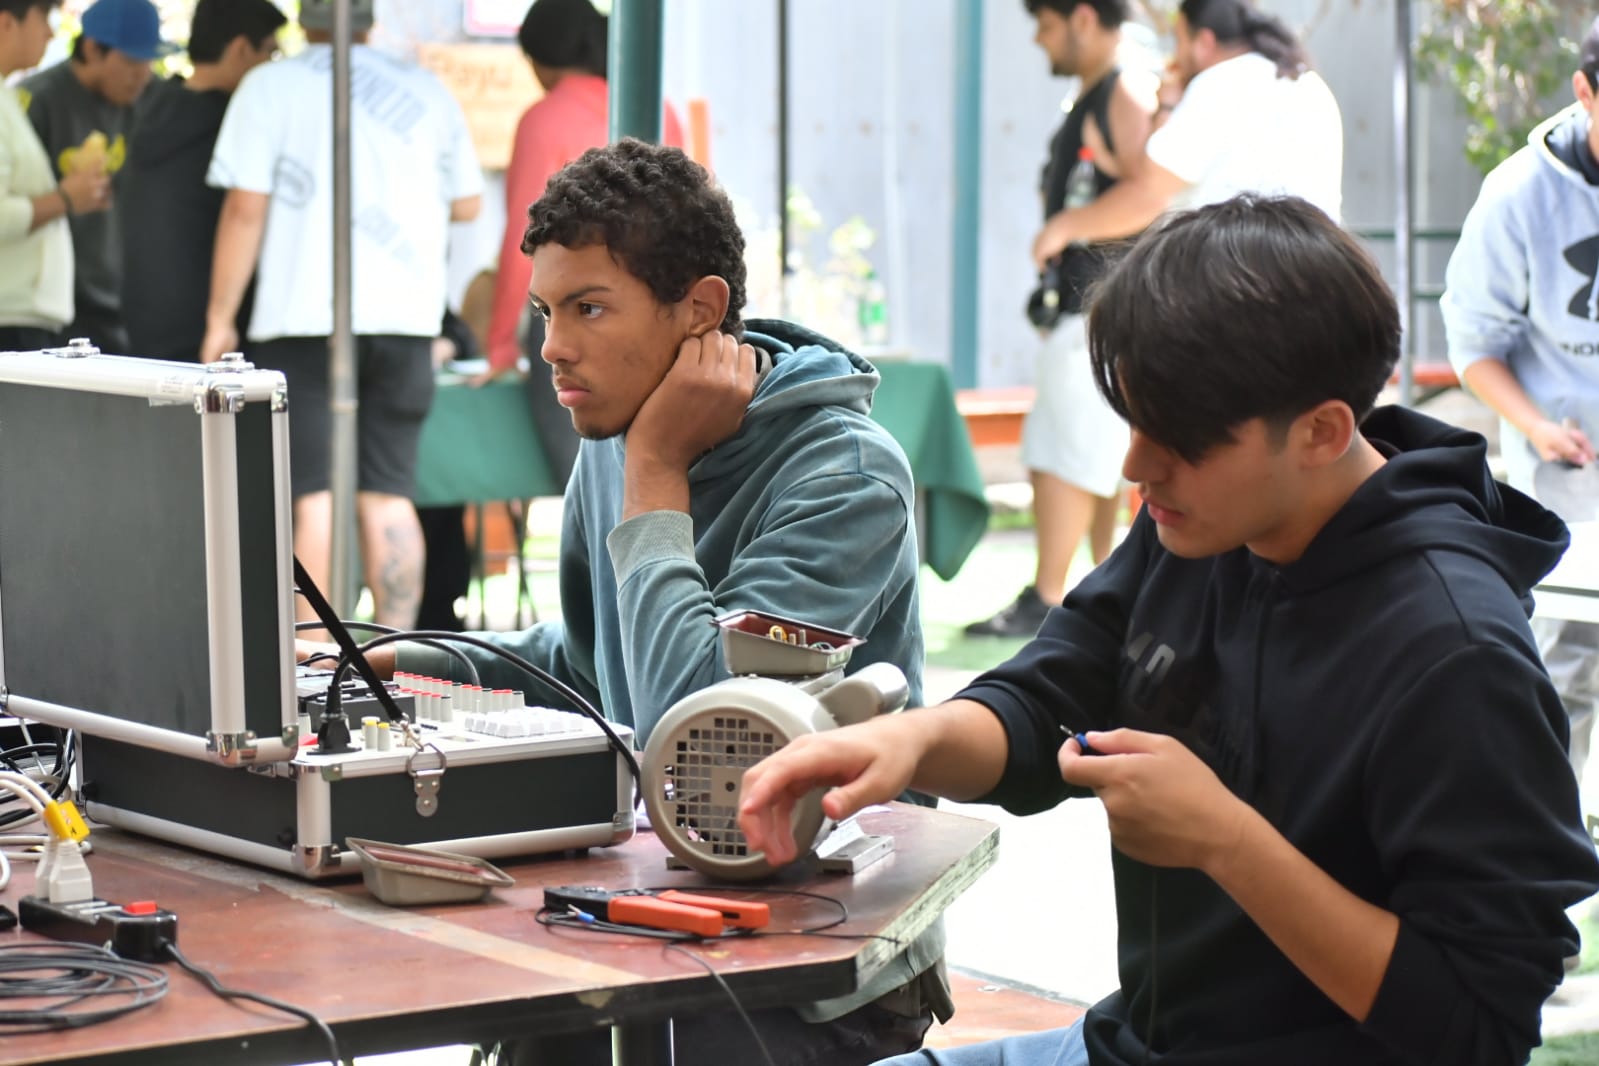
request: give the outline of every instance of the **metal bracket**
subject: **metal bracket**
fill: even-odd
[[[443,777],[447,768],[447,759],[443,751],[433,744],[429,743],[408,756],[406,765],[407,773],[411,776],[416,797],[416,811],[420,817],[430,817],[437,813]],[[418,767],[417,760],[431,750],[438,758],[438,767],[425,768]]]
[[[337,783],[343,780],[343,766],[341,762],[320,767],[319,771],[324,781],[331,783]]]
[[[820,857],[820,867],[824,872],[837,873],[857,873],[892,853],[895,848],[894,838],[886,835],[865,835],[844,845]]]
[[[339,851],[335,845],[303,845],[295,844],[292,849],[294,866],[303,874],[314,875],[337,867],[339,863]]]
[[[223,765],[236,765],[243,761],[254,760],[257,737],[251,730],[235,734],[223,734],[208,732],[206,736],[207,750],[213,753]]]
[[[219,381],[208,384],[197,390],[194,403],[197,414],[237,414],[245,404],[244,388],[237,383]]]
[[[254,365],[246,360],[242,352],[235,351],[222,354],[218,359],[205,366],[205,373],[210,374],[250,370],[254,369]]]
[[[281,740],[284,746],[292,752],[297,750],[300,733],[298,723],[283,727],[281,735]]]
[[[833,831],[819,845],[816,852],[821,871],[833,873],[857,873],[893,852],[896,845],[892,836],[866,834],[856,819],[852,817],[836,825]]]
[[[100,350],[94,345],[89,337],[69,338],[67,346],[47,349],[48,353],[60,358],[83,358],[88,356],[100,354]]]

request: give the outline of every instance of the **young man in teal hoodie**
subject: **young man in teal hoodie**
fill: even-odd
[[[704,170],[678,149],[628,140],[587,152],[557,173],[532,208],[521,250],[533,258],[532,304],[547,328],[542,357],[583,441],[566,496],[559,565],[562,618],[513,633],[482,635],[555,674],[637,733],[641,748],[661,715],[683,696],[728,677],[713,617],[749,608],[864,637],[849,664],[852,671],[881,660],[904,670],[913,704],[921,699],[923,654],[912,477],[901,448],[868,414],[879,376],[869,363],[816,334],[786,322],[741,320],[745,294],[744,242],[729,200]],[[751,1011],[766,1047],[779,1063],[863,1064],[919,1045],[934,1013],[949,1014],[941,965],[942,926],[935,926],[854,995],[796,1009]],[[744,1023],[730,1010],[678,1022],[675,1038],[680,1062],[762,1062]],[[609,1063],[609,1039],[598,1033],[502,1054],[501,1063]],[[451,677],[462,668],[436,649],[404,644],[395,656],[374,652],[373,668]],[[466,646],[486,686],[525,689],[526,676],[489,653]]]

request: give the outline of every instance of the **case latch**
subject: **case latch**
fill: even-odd
[[[442,750],[430,743],[414,752],[407,760],[407,771],[412,779],[416,800],[416,811],[420,817],[431,817],[437,812],[443,776],[447,768],[447,760]],[[419,766],[418,761],[430,751],[436,755],[438,763],[437,767]]]

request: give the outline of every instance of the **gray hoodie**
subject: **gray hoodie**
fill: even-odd
[[[1552,149],[1587,134],[1587,116],[1575,105],[1550,118],[1531,133],[1528,144],[1487,175],[1448,267],[1442,308],[1450,361],[1458,374],[1485,357],[1504,362],[1533,402],[1551,420],[1573,419],[1593,439],[1599,441],[1599,188]],[[1539,460],[1524,435],[1502,420],[1501,447],[1511,485],[1532,493]]]

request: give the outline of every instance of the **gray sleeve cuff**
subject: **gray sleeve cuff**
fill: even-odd
[[[649,562],[664,559],[695,559],[692,516],[682,512],[662,510],[647,512],[629,519],[614,527],[608,535],[606,542],[618,586],[624,584],[628,576]]]

